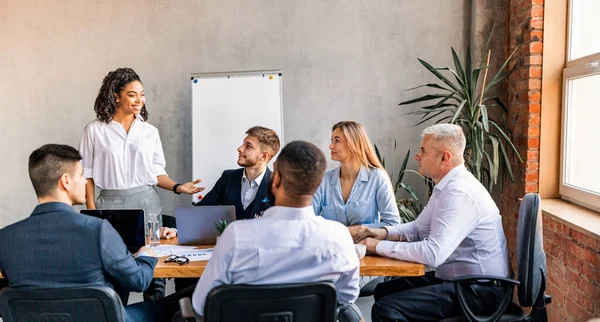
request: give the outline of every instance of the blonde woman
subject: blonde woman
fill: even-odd
[[[372,227],[382,227],[400,224],[400,220],[393,189],[388,175],[381,164],[375,153],[372,145],[363,126],[355,121],[343,121],[335,124],[332,128],[331,143],[329,147],[332,160],[340,162],[340,166],[326,172],[322,181],[313,198],[312,204],[316,215],[320,215],[327,219],[338,221],[349,227],[350,231],[353,237],[358,226]]]

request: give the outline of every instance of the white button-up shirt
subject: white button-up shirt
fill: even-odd
[[[123,125],[113,120],[107,124],[98,120],[91,121],[85,128],[80,143],[79,150],[82,156],[82,164],[85,178],[93,178],[95,185],[102,189],[127,189],[147,185],[157,185],[157,176],[166,174],[165,168],[166,164],[162,146],[158,131],[154,126],[136,118],[132,124],[128,134],[124,129]]]
[[[460,165],[452,170],[437,184],[427,205],[414,222],[388,227],[388,240],[405,240],[406,242],[383,241],[378,244],[376,250],[378,254],[437,267],[436,277],[445,279],[467,275],[492,275],[506,277],[512,274],[501,217],[495,203],[485,188],[464,166]]]
[[[242,178],[241,183],[241,199],[243,207],[245,210],[255,198],[258,191],[266,170],[261,173],[258,177],[251,181],[248,180],[245,173],[245,169],[244,169]]]
[[[337,302],[342,303],[352,303],[357,299],[359,292],[359,261],[348,229],[339,223],[315,216],[312,207],[296,208],[275,206],[266,210],[261,218],[231,222],[220,238],[206,267],[193,293],[192,304],[196,313],[203,315],[206,296],[212,288],[224,284],[278,284],[332,281],[337,289]]]

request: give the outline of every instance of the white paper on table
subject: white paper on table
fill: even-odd
[[[176,254],[179,256],[183,256],[187,257],[190,261],[195,261],[208,260],[212,257],[213,249],[212,248],[208,249],[195,249],[191,251],[185,251],[180,254]]]
[[[151,248],[156,254],[159,257],[167,256],[175,254],[175,255],[182,256],[181,254],[189,252],[201,251],[201,249],[198,249],[194,246],[167,245],[161,245],[152,247]],[[212,247],[210,250],[212,251]]]

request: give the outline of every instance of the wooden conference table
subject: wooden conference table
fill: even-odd
[[[360,262],[360,276],[421,276],[425,274],[425,269],[424,265],[375,255],[366,255]],[[166,257],[160,257],[154,271],[154,278],[187,278],[200,277],[209,261],[196,261],[181,265],[174,263],[164,263]],[[177,237],[169,240],[161,239],[161,244],[170,245],[177,245]],[[198,248],[210,248],[213,246],[198,246]],[[0,278],[4,277],[0,273]]]
[[[360,276],[421,276],[425,274],[425,269],[424,265],[375,255],[366,255],[360,262]],[[164,263],[166,256],[160,258],[155,268],[154,273],[154,278],[171,278],[176,277],[180,278],[195,277],[200,277],[209,261],[196,261],[181,265],[172,262]],[[169,240],[161,240],[161,244],[173,245],[177,245],[177,237]],[[213,246],[198,246],[198,248],[210,248]]]

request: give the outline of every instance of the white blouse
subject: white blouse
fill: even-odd
[[[157,185],[157,176],[166,174],[165,168],[166,164],[158,129],[148,123],[136,118],[132,124],[128,134],[124,129],[123,125],[113,120],[107,124],[98,120],[91,121],[85,128],[78,148],[82,156],[82,164],[85,178],[93,178],[95,185],[102,189],[127,189],[147,185]]]

